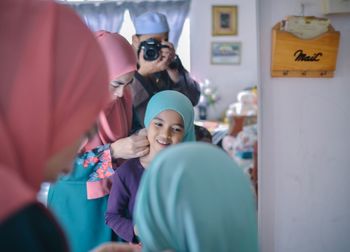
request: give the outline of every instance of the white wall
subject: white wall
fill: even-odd
[[[258,8],[259,15],[258,19],[260,35],[260,58],[261,83],[260,92],[261,112],[259,117],[261,129],[261,141],[259,146],[260,168],[260,238],[262,252],[331,252],[341,252],[350,251],[350,132],[350,55],[350,14],[330,16],[333,26],[342,33],[335,77],[330,79],[286,78],[270,78],[271,30],[272,26],[287,15],[300,14],[299,1],[281,0],[260,0]],[[321,0],[310,0],[306,2],[305,15],[321,16]]]
[[[235,102],[237,93],[244,88],[258,84],[257,79],[257,44],[256,5],[255,0],[192,0],[190,15],[190,25],[191,33],[190,40],[191,60],[191,73],[198,79],[203,79],[207,78],[217,87],[222,98],[220,102],[216,105],[216,110],[210,109],[209,114],[210,118],[219,118],[230,103]],[[212,5],[238,5],[238,36],[212,36],[212,22],[211,9]],[[212,65],[210,62],[210,44],[215,41],[237,41],[242,43],[242,56],[240,65]]]

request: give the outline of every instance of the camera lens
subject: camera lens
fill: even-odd
[[[141,42],[138,52],[139,55],[141,49],[145,50],[144,51],[144,59],[147,61],[153,61],[157,59],[160,55],[160,51],[162,47],[161,43],[155,39],[151,38]]]
[[[149,49],[145,50],[144,55],[145,60],[151,61],[155,60],[159,57],[159,53],[156,49],[152,48],[147,48]]]

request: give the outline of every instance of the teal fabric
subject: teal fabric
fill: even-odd
[[[173,251],[208,252],[218,251],[223,252],[258,252],[256,212],[256,208],[252,190],[249,179],[229,156],[220,149],[209,144],[192,142],[175,145],[166,149],[155,158],[142,177],[135,205],[134,217],[144,251],[160,251],[169,250]]]
[[[152,119],[162,112],[166,110],[173,110],[180,114],[184,122],[185,132],[184,138],[182,142],[195,141],[194,120],[194,113],[193,106],[190,100],[186,96],[179,92],[171,90],[166,90],[168,91],[163,91],[159,92],[152,96],[147,106],[144,120],[144,124],[147,129]]]
[[[86,184],[91,174],[100,166],[103,161],[95,163],[93,162],[86,162],[96,157],[110,146],[105,145],[77,157],[75,161],[74,168],[71,174],[60,178],[56,183],[51,185],[48,194],[48,205],[61,225],[67,238],[71,251],[76,252],[85,252],[90,250],[100,244],[107,241],[111,241],[112,237],[112,230],[104,223],[104,216],[107,206],[108,196],[92,200],[87,200]]]

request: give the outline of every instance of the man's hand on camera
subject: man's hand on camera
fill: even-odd
[[[157,60],[151,61],[146,61],[144,58],[144,51],[143,48],[140,52],[139,57],[139,66],[138,73],[142,75],[143,76],[147,76],[151,74],[163,71],[167,69],[168,67],[168,62],[167,64],[168,59],[164,57],[161,56],[156,59]]]
[[[167,67],[169,67],[170,63],[175,59],[176,55],[174,47],[172,43],[165,41],[163,43],[162,41],[162,46],[165,46],[161,49],[160,53],[161,57],[165,58],[166,60]]]
[[[176,83],[179,79],[179,73],[177,69],[170,69],[169,66],[176,56],[174,47],[172,43],[163,41],[162,44],[165,47],[162,47],[160,51],[160,55],[156,60],[152,61],[148,61],[144,59],[144,50],[141,50],[139,56],[139,63],[140,67],[138,71],[140,75],[147,76],[151,74],[167,70],[169,74],[171,79]]]
[[[177,83],[180,79],[180,75],[178,69],[175,68],[175,69],[170,68],[169,65],[175,60],[176,56],[175,50],[173,44],[169,42],[162,42],[162,45],[168,46],[164,48],[162,48],[161,52],[161,56],[167,59],[167,67],[166,69],[169,75],[169,76],[174,83]]]

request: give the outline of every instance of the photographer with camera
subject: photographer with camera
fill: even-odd
[[[133,90],[133,103],[136,114],[140,122],[143,122],[146,106],[151,97],[156,93],[165,90],[175,90],[181,92],[189,98],[194,106],[198,103],[200,92],[199,85],[189,75],[188,71],[183,67],[179,58],[176,54],[173,44],[168,42],[169,26],[165,15],[155,12],[147,12],[135,18],[134,22],[136,33],[132,38],[132,43],[138,55],[138,70],[135,75],[133,84],[131,85]]]

